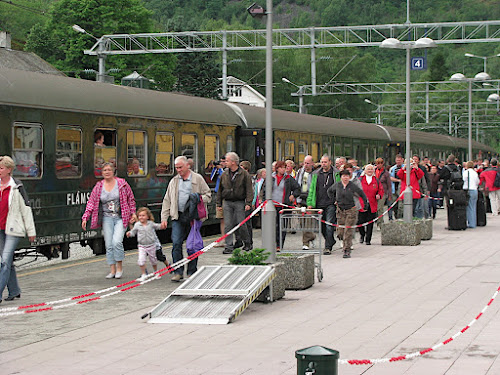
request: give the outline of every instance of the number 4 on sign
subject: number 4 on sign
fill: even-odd
[[[426,62],[424,57],[413,57],[411,60],[411,69],[414,70],[422,70],[426,69]]]

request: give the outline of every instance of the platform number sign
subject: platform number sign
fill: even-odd
[[[426,68],[426,61],[425,57],[413,57],[411,60],[411,69],[414,70],[425,70]]]

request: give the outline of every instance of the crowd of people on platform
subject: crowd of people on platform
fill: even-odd
[[[381,157],[361,168],[355,159],[340,157],[333,160],[327,155],[323,155],[318,163],[314,163],[312,156],[308,154],[298,166],[293,160],[275,161],[272,166],[272,199],[276,207],[276,247],[278,251],[282,248],[288,231],[280,227],[280,212],[283,208],[298,207],[321,210],[324,244],[323,254],[329,255],[339,239],[346,259],[351,256],[354,228],[342,228],[358,226],[360,243],[371,244],[375,222],[379,228],[384,219],[373,221],[394,204],[393,208],[389,210],[388,219],[402,218],[404,209],[403,194],[407,187],[407,172],[410,176],[412,216],[416,218],[435,218],[438,208],[448,207],[448,229],[458,229],[473,228],[477,226],[478,202],[491,208],[492,215],[498,216],[500,189],[493,184],[497,173],[497,159],[468,161],[461,164],[455,156],[450,155],[447,160],[430,160],[427,156],[421,159],[419,155],[413,155],[408,164],[399,153],[391,166]],[[253,179],[248,173],[250,166],[248,160],[240,162],[236,153],[229,153],[217,164],[219,172],[211,174],[216,183],[218,217],[225,218],[225,232],[229,231],[265,199],[265,169],[258,170]],[[252,226],[250,221],[235,233],[235,241],[231,236],[219,244],[225,254],[230,254],[237,246],[249,251],[253,245],[251,239]],[[458,201],[453,202],[454,191],[460,191],[465,202],[464,228],[453,228],[454,215],[459,215],[451,210]],[[302,235],[302,250],[310,249],[316,236],[313,232],[305,231]],[[342,226],[330,225],[325,222]]]
[[[370,246],[375,222],[380,227],[382,220],[373,220],[394,205],[388,212],[388,220],[403,217],[403,193],[406,189],[408,172],[410,177],[413,216],[417,218],[436,218],[437,208],[448,208],[448,229],[474,228],[478,225],[486,225],[486,210],[498,217],[500,208],[500,176],[497,159],[474,160],[462,163],[452,154],[445,160],[434,161],[414,155],[408,162],[400,155],[396,155],[393,166],[381,157],[361,168],[355,159],[337,157],[334,161],[325,153],[317,164],[309,154],[297,166],[293,160],[277,161],[272,164],[272,199],[276,208],[276,250],[281,251],[287,234],[280,225],[281,209],[293,207],[321,210],[322,230],[325,245],[323,255],[330,255],[338,239],[345,259],[351,257],[355,227],[359,227],[359,242]],[[165,229],[170,217],[172,232],[172,259],[175,263],[183,258],[183,242],[186,241],[188,256],[204,248],[200,230],[203,221],[208,218],[207,204],[216,199],[216,216],[221,222],[221,233],[228,233],[224,241],[219,241],[217,246],[224,247],[223,254],[230,254],[240,246],[245,252],[253,249],[252,220],[248,220],[233,235],[229,232],[264,201],[266,196],[265,188],[266,170],[261,169],[251,176],[251,164],[247,161],[241,161],[236,153],[229,152],[219,161],[214,163],[210,179],[215,183],[214,198],[205,177],[193,171],[192,161],[183,156],[176,157],[174,163],[177,174],[170,181],[162,203],[161,224],[155,224],[150,210],[143,207],[137,210],[133,191],[124,179],[116,177],[114,163],[103,163],[101,171],[102,178],[94,186],[82,218],[82,229],[86,230],[89,219],[91,229],[102,227],[108,264],[110,269],[107,279],[122,278],[124,253],[123,242],[124,235],[138,237],[139,257],[138,264],[142,272],[141,281],[146,279],[146,258],[156,271],[159,260],[169,265],[154,230]],[[36,234],[33,217],[26,192],[21,182],[11,177],[15,164],[9,156],[1,156],[0,161],[0,303],[5,287],[9,289],[8,301],[19,298],[21,293],[13,264],[13,257],[18,239],[27,235],[33,243]],[[310,250],[317,235],[310,231],[302,231],[302,250]],[[453,210],[461,204],[466,207],[465,228],[455,226],[459,211]],[[197,271],[197,259],[193,258],[187,265],[187,277]],[[173,272],[172,281],[181,281],[184,276],[184,265]],[[480,211],[484,211],[484,217],[480,219]],[[9,225],[14,219],[17,225]],[[134,226],[127,232],[128,225]]]

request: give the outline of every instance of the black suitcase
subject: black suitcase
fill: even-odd
[[[449,202],[451,206],[467,206],[467,195],[466,191],[462,190],[453,190],[449,189],[448,192]]]
[[[486,213],[486,203],[484,197],[484,195],[482,191],[478,191],[477,210],[477,226],[486,226],[487,222]]]
[[[463,230],[467,229],[466,206],[456,205],[450,205],[448,211],[448,230]]]

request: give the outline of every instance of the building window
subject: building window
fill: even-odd
[[[20,123],[14,123],[13,132],[13,159],[16,165],[16,169],[12,173],[14,177],[31,178],[38,178],[42,176],[43,156],[43,132],[40,124]]]
[[[285,155],[284,153],[285,160],[288,160],[289,159],[294,161],[295,159],[295,142],[292,140],[286,140],[285,143]]]
[[[147,169],[146,150],[147,142],[146,133],[142,131],[127,131],[127,174],[134,177],[143,176],[147,175]]]
[[[193,169],[196,173],[198,169],[197,144],[197,136],[194,134],[189,134],[183,133],[181,139],[181,154],[187,158],[191,164],[192,161]]]
[[[157,132],[156,137],[156,173],[158,176],[171,175],[173,174],[174,154],[174,137],[172,133]]]
[[[57,178],[73,178],[81,176],[82,167],[82,130],[78,127],[61,125],[56,128],[56,153],[55,170]]]
[[[97,178],[102,176],[102,167],[104,163],[109,163],[113,164],[116,169],[116,129],[97,129],[94,133],[94,174]]]
[[[204,160],[205,166],[205,173],[210,174],[214,167],[214,163],[219,160],[219,140],[218,136],[214,135],[205,135],[205,156]]]

